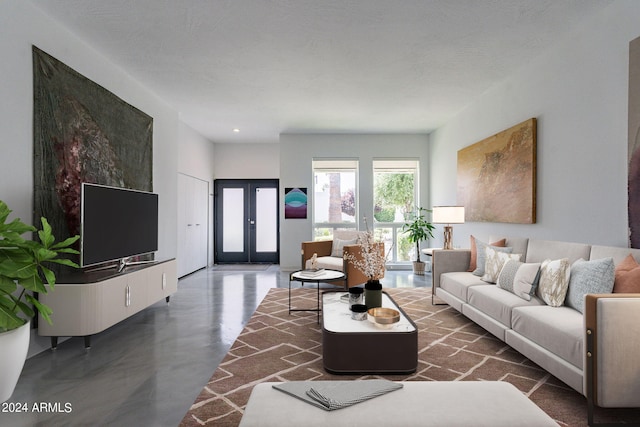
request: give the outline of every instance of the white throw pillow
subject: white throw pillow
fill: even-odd
[[[567,258],[555,260],[546,260],[542,263],[539,284],[537,292],[539,297],[548,305],[554,307],[559,307],[563,305],[568,288],[570,276],[570,264]]]
[[[476,269],[471,273],[481,277],[485,274],[486,258],[486,248],[491,248],[497,251],[508,253],[512,253],[512,247],[502,247],[492,246],[476,239],[475,240],[477,250]]]
[[[539,280],[541,263],[525,263],[520,266],[514,277],[513,284],[513,290],[514,294],[525,300],[530,301],[532,295],[535,295]]]
[[[346,245],[353,245],[357,243],[357,239],[348,240],[334,239],[332,243],[332,251],[331,256],[334,257],[338,257],[342,258],[343,256],[343,252],[345,244]]]
[[[496,283],[496,282],[505,263],[509,260],[519,261],[521,256],[520,254],[512,254],[500,250],[501,248],[495,248],[488,246],[485,249],[486,260],[485,263],[485,272],[481,279],[486,282],[492,283]]]

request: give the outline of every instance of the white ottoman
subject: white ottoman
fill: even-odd
[[[273,382],[259,384],[253,390],[239,426],[245,427],[258,426],[317,426],[322,427],[387,425],[392,426],[451,426],[524,427],[559,426],[552,419],[511,384],[504,382],[409,382],[403,382],[403,388],[344,409],[326,411],[272,388]]]

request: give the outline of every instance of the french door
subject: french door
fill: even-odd
[[[278,180],[240,180],[220,179],[214,181],[215,213],[214,223],[215,241],[215,263],[279,263],[279,201]]]

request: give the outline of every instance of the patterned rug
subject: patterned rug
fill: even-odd
[[[385,378],[395,381],[506,381],[513,384],[562,426],[587,426],[587,411],[585,398],[449,306],[445,305],[431,306],[431,289],[423,288],[384,289],[412,319],[418,327],[418,370],[412,375],[383,375],[349,376],[328,374],[323,368],[321,333],[315,313],[301,312],[288,313],[288,289],[271,289],[181,422],[180,426],[235,426],[239,423],[253,387],[257,384],[267,381],[330,380]],[[640,414],[635,410],[598,410],[595,421],[616,421],[622,417],[628,421],[640,422]],[[292,306],[298,308],[316,306],[316,289],[292,289]]]

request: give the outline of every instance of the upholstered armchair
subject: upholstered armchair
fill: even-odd
[[[301,247],[301,269],[311,268],[311,259],[314,253],[317,254],[318,268],[337,270],[344,272],[346,277],[345,284],[345,288],[356,286],[363,284],[367,281],[367,277],[354,265],[353,259],[362,259],[362,253],[360,245],[356,243],[359,232],[346,232],[338,233],[334,233],[334,240],[320,241],[310,241],[302,242]],[[375,246],[379,249],[381,254],[384,255],[384,246],[382,242],[376,242]]]

